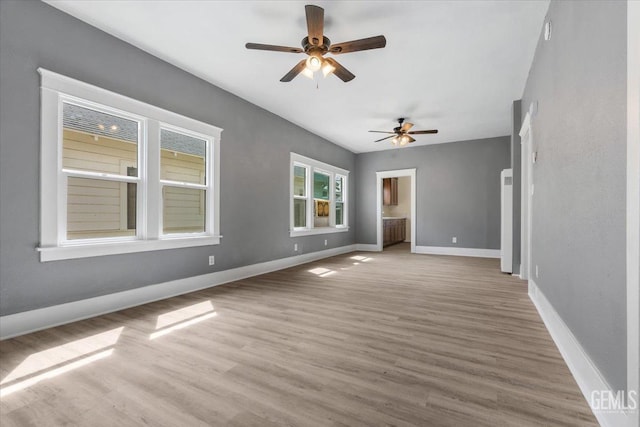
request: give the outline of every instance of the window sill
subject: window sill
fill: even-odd
[[[195,237],[168,238],[160,240],[141,240],[121,242],[97,243],[71,245],[55,247],[40,247],[36,249],[40,254],[40,261],[43,262],[110,255],[171,249],[215,245],[219,245],[221,236],[199,236]]]
[[[304,229],[298,230],[294,230],[290,231],[290,237],[295,237],[313,235],[329,234],[336,233],[345,232],[349,231],[349,227],[322,227],[324,228]]]

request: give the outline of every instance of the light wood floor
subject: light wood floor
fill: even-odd
[[[213,425],[254,426],[530,426],[598,425],[527,295],[525,283],[500,273],[498,260],[409,254],[406,245],[395,245],[380,253],[353,253],[0,342],[1,420],[2,427],[65,425],[102,426],[190,426]]]

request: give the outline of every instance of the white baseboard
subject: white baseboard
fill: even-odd
[[[364,251],[375,252],[379,252],[378,248],[376,244],[358,244],[356,245],[357,251]]]
[[[500,250],[498,249],[465,248],[457,247],[446,247],[424,246],[416,246],[416,253],[421,254],[449,255],[460,256],[490,258],[500,258]]]
[[[531,278],[528,283],[528,293],[545,325],[589,405],[592,405],[591,398],[593,392],[610,391],[615,394],[592,361],[571,331]],[[593,413],[602,427],[616,427],[631,426],[631,417],[627,414],[619,412],[600,411],[592,407]]]
[[[107,295],[4,316],[0,316],[0,340],[5,339],[72,322],[109,313],[144,304],[250,277],[259,275],[342,254],[356,251],[356,244],[345,246],[275,260],[197,276],[171,281]]]

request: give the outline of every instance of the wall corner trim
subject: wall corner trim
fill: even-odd
[[[598,422],[604,427],[613,427],[632,426],[632,415],[627,413],[619,412],[596,410],[592,407],[591,397],[593,392],[611,391],[615,396],[616,390],[612,390],[595,365],[577,339],[533,280],[528,281],[528,295],[535,306],[546,327],[578,385],[587,402],[590,406]]]
[[[357,245],[353,244],[339,247],[265,262],[152,285],[111,294],[3,316],[0,317],[0,340],[6,339],[33,332],[85,319],[176,296],[283,269],[339,255],[356,251]]]
[[[416,253],[420,254],[443,255],[490,258],[500,258],[500,249],[494,249],[471,248],[453,247],[446,247],[424,246],[416,246]]]
[[[640,260],[640,130],[640,1],[627,1],[627,182],[626,259],[627,263],[626,267],[627,287],[626,295],[627,319],[627,390],[640,392]],[[632,425],[640,426],[640,409],[635,415]]]

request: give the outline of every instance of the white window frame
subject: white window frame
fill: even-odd
[[[290,236],[293,237],[310,235],[346,232],[349,230],[348,219],[348,208],[346,187],[348,187],[349,177],[349,171],[292,152],[290,159],[290,186],[289,191],[290,213]],[[329,227],[321,227],[315,228],[313,221],[314,197],[313,186],[314,172],[317,172],[329,175],[330,179],[329,188],[329,203],[331,207],[329,218]],[[343,178],[343,214],[344,224],[340,225],[335,225],[335,180],[337,174]],[[306,167],[307,173],[307,178],[305,182],[306,187],[305,190],[306,197],[302,197],[294,195],[294,166]],[[306,227],[294,227],[294,200],[295,198],[306,199]]]
[[[188,247],[216,245],[220,243],[219,205],[220,183],[220,140],[222,129],[100,88],[44,69],[40,68],[41,82],[40,246],[36,249],[40,252],[40,262]],[[111,176],[107,174],[62,169],[63,141],[63,101],[121,116],[139,122],[138,155],[138,177]],[[206,204],[205,232],[184,234],[162,234],[162,186],[166,183],[160,180],[160,128],[190,135],[206,141],[206,182],[204,186],[192,184],[206,190]],[[136,236],[66,240],[67,176],[106,179],[137,183],[137,207]]]

